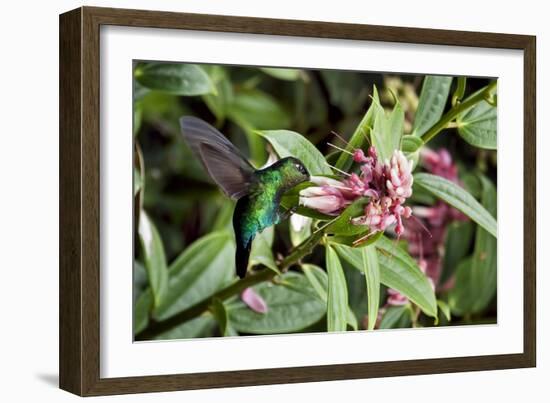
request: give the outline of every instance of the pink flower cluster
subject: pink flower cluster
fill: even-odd
[[[390,160],[380,161],[375,148],[371,146],[366,156],[360,148],[353,153],[353,160],[360,164],[360,174],[352,173],[345,179],[341,181],[324,177],[313,177],[312,181],[318,185],[304,189],[300,193],[300,204],[312,208],[325,214],[336,215],[354,201],[362,197],[370,197],[369,202],[365,208],[364,215],[354,218],[351,222],[357,225],[368,225],[373,232],[384,231],[387,227],[396,224],[395,231],[399,237],[404,231],[402,218],[409,218],[412,213],[411,208],[403,205],[407,198],[411,196],[413,180],[412,171],[412,161],[408,161],[400,150],[395,150]]]
[[[447,227],[450,222],[457,220],[468,220],[466,216],[444,202],[439,200],[432,206],[413,206],[413,214],[420,220],[410,223],[403,234],[403,238],[407,240],[409,253],[417,259],[420,268],[427,276],[433,287],[439,286]],[[430,173],[441,176],[455,183],[460,184],[457,167],[454,163],[450,154],[446,149],[440,149],[436,151],[424,148],[421,153],[421,165]],[[402,305],[409,302],[406,297],[394,290],[389,289],[388,294],[387,305]]]

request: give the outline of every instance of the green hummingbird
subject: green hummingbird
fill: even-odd
[[[180,124],[183,137],[193,152],[200,160],[211,177],[226,195],[237,201],[233,216],[233,225],[236,242],[236,253],[235,260],[237,275],[241,278],[245,277],[247,270],[252,241],[258,233],[270,226],[278,223],[287,218],[291,212],[282,208],[280,204],[283,194],[302,182],[308,181],[310,176],[307,170],[301,161],[293,157],[282,158],[264,169],[255,169],[235,146],[221,133],[209,124],[198,118],[190,116],[185,116],[180,119]]]

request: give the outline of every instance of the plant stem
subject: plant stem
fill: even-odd
[[[484,89],[472,97],[459,104],[456,105],[451,109],[435,124],[422,136],[423,143],[426,143],[447,127],[447,125],[461,113],[472,107],[477,103],[485,100],[496,86],[497,82],[493,81],[487,85]]]
[[[462,99],[464,95],[466,86],[466,77],[458,77],[457,82],[457,87],[452,97],[452,106],[455,107]]]
[[[216,299],[222,301],[240,293],[245,289],[265,281],[270,281],[278,274],[274,271],[269,269],[265,269],[235,282],[211,296],[184,310],[173,316],[161,321],[156,321],[151,317],[148,327],[135,336],[137,341],[152,340],[157,336],[203,314],[208,311],[212,303]],[[278,263],[279,270],[284,271],[312,252],[316,245],[320,242],[324,235],[324,231],[320,229],[309,238],[293,250],[288,256]]]

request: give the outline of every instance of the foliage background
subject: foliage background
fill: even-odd
[[[395,104],[395,95],[405,114],[404,133],[411,133],[425,76],[331,71],[297,70],[230,66],[186,65],[185,72],[178,71],[179,79],[167,80],[166,71],[159,70],[159,64],[142,62],[135,65],[134,112],[136,151],[134,181],[136,192],[136,211],[145,211],[157,241],[154,259],[165,261],[167,278],[152,279],[147,270],[148,258],[136,233],[136,262],[134,267],[135,331],[139,333],[148,326],[150,318],[161,320],[186,308],[199,299],[233,281],[232,268],[227,269],[227,261],[232,261],[231,239],[223,235],[208,235],[226,229],[230,221],[233,205],[215,186],[185,144],[179,132],[178,120],[181,115],[196,115],[215,125],[249,156],[256,166],[264,165],[271,147],[254,131],[268,129],[289,129],[302,134],[330,160],[338,157],[326,142],[335,142],[334,130],[347,139],[352,134],[370,105],[374,86],[379,89],[381,106],[391,111]],[[156,338],[204,337],[208,336],[326,330],[325,314],[313,303],[295,304],[292,315],[303,316],[307,311],[318,320],[301,328],[282,326],[280,322],[262,327],[262,319],[247,310],[236,297],[227,304],[239,308],[244,322],[239,331],[232,329],[217,315],[215,310]],[[480,199],[480,184],[474,174],[481,173],[496,185],[496,151],[470,146],[452,127],[430,141],[430,148],[447,148],[456,161],[464,186]],[[367,294],[362,275],[344,259],[340,259],[346,279],[350,306],[359,328],[366,328]],[[496,288],[488,291],[489,297],[486,303],[474,312],[461,310],[455,305],[452,316],[439,312],[439,324],[496,323]],[[409,307],[389,307],[383,327],[431,326],[435,321]],[[294,244],[288,222],[284,222],[268,233],[269,253],[268,260],[287,255]],[[452,276],[463,258],[472,254],[475,245],[472,237],[458,232],[454,237],[465,238],[463,252],[449,263]],[[157,306],[149,286],[166,282],[168,302]],[[202,281],[190,282],[186,267],[197,262],[191,258],[203,259]],[[189,256],[190,244],[207,236],[208,252],[203,256]],[[466,96],[486,86],[490,80],[470,78],[466,79]],[[325,255],[320,248],[307,258],[307,262],[318,267],[325,267]],[[461,299],[476,298],[470,294],[477,289],[464,284]],[[439,295],[442,306],[448,311],[448,292]],[[256,262],[267,266],[263,252],[256,255]],[[384,286],[380,295],[380,306],[387,299]],[[450,109],[452,101],[449,94],[444,109]],[[453,95],[457,82],[455,78],[449,93]]]

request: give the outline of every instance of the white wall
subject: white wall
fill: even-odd
[[[1,380],[0,395],[5,402],[27,401],[54,402],[77,401],[75,397],[57,389],[58,341],[58,274],[58,14],[81,5],[79,1],[66,0],[54,2],[18,0],[2,4],[0,83],[0,154],[1,177],[0,206],[0,295],[1,301],[0,354]],[[526,0],[515,2],[462,0],[458,2],[396,0],[379,2],[341,0],[326,2],[300,0],[256,1],[232,0],[223,2],[211,0],[186,1],[148,0],[90,1],[88,5],[318,20],[533,34],[538,35],[538,139],[539,173],[550,171],[550,158],[544,158],[545,151],[550,151],[550,139],[542,134],[550,132],[550,123],[542,113],[550,108],[549,82],[550,60],[550,30],[543,2]],[[346,399],[436,402],[462,402],[466,400],[515,401],[529,397],[548,396],[547,384],[550,365],[549,337],[550,333],[550,317],[543,310],[549,306],[548,253],[544,253],[544,227],[549,224],[549,213],[542,206],[550,191],[543,181],[539,181],[538,239],[539,261],[538,282],[538,368],[532,369],[393,378],[171,393],[102,398],[102,401],[151,402],[159,400],[178,402],[275,402],[305,399],[319,401],[339,401]],[[498,186],[515,186],[504,182]]]

